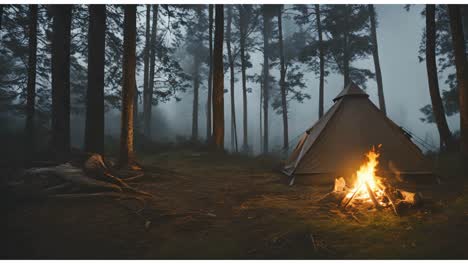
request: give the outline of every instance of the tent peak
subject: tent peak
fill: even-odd
[[[341,98],[345,96],[362,96],[369,97],[369,95],[357,85],[355,83],[351,82],[332,100],[335,102]]]

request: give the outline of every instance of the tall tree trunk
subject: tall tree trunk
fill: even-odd
[[[279,41],[280,63],[280,78],[281,98],[282,106],[283,128],[283,149],[286,150],[289,148],[288,125],[288,110],[286,96],[287,92],[286,89],[286,85],[285,81],[286,73],[283,44],[282,21],[282,5],[278,5],[278,23]]]
[[[133,107],[134,115],[134,134],[137,134],[138,132],[139,127],[138,126],[139,122],[138,117],[139,119],[138,112],[138,99],[139,93],[137,83],[135,79],[134,87],[135,91],[134,102],[134,109]],[[135,139],[134,139],[135,141],[137,140]]]
[[[29,146],[29,149],[34,149],[34,140],[35,132],[34,119],[35,109],[36,87],[36,68],[37,46],[37,24],[38,6],[33,4],[29,6],[29,32],[28,67],[27,96],[26,117],[26,125],[25,127],[27,140],[26,141]]]
[[[124,167],[133,165],[134,161],[133,130],[133,112],[135,91],[134,87],[135,79],[136,57],[136,5],[124,5],[124,38],[123,61],[123,73],[122,96],[121,130],[120,139],[120,149],[119,166]]]
[[[349,84],[350,80],[349,63],[350,65],[349,56],[349,46],[348,48],[349,42],[349,36],[348,29],[346,26],[343,30],[343,67],[344,87],[345,87]],[[350,15],[350,8],[352,8],[348,5],[345,5],[345,8],[346,12],[344,16],[344,18],[346,22],[345,24],[347,25],[347,21]]]
[[[199,99],[200,71],[199,73],[201,64],[200,59],[198,54],[194,54],[193,76],[193,90],[194,94],[193,99],[192,120],[192,134],[191,139],[194,141],[198,140],[198,107]]]
[[[226,38],[226,42],[228,55],[228,59],[230,72],[230,81],[231,115],[231,149],[237,151],[238,153],[237,134],[236,122],[235,105],[235,89],[234,84],[235,86],[234,65],[234,59],[232,54],[231,41],[231,37],[232,15],[232,7],[228,4],[227,11],[227,19]]]
[[[145,133],[146,137],[151,138],[151,125],[152,109],[152,105],[154,89],[155,68],[156,48],[157,27],[158,19],[158,13],[159,5],[153,5],[153,11],[151,35],[149,57],[150,63],[149,74],[148,87],[146,95],[146,99],[144,105],[144,116],[145,114],[144,121]]]
[[[324,111],[324,88],[325,68],[325,62],[324,55],[323,38],[322,34],[321,17],[320,8],[319,4],[315,4],[316,21],[316,25],[319,44],[318,42],[319,48],[319,117],[320,119],[323,115]]]
[[[268,110],[269,102],[268,104],[269,94],[269,60],[268,56],[269,51],[270,17],[268,13],[267,7],[264,5],[262,9],[263,13],[263,29],[264,55],[263,78],[263,104],[264,114],[263,118],[264,128],[263,126],[264,131],[264,135],[263,140],[264,140],[263,149],[264,154],[268,153],[268,147],[269,149],[268,142],[269,139],[268,134]]]
[[[212,3],[209,6],[209,72],[208,81],[207,110],[206,123],[207,121],[206,138],[207,142],[210,143],[212,135],[212,94],[213,72],[213,11],[214,7]]]
[[[465,157],[468,157],[468,64],[467,60],[463,27],[461,13],[461,5],[448,5],[449,11],[452,40],[455,56],[455,61],[457,81],[459,96],[460,122],[460,129],[461,135],[460,150]]]
[[[447,147],[451,147],[451,133],[448,126],[446,119],[444,110],[439,90],[436,60],[435,47],[436,32],[435,17],[435,5],[426,5],[426,63],[428,78],[429,90],[432,104],[432,108],[434,116],[438,129],[443,144]]]
[[[263,149],[264,142],[263,137],[263,116],[262,112],[263,108],[263,93],[264,91],[263,86],[263,82],[260,82],[260,94],[259,113],[259,130],[260,138],[259,136],[260,142],[260,150],[262,153]],[[263,72],[263,67],[262,70]]]
[[[376,78],[379,103],[380,110],[386,115],[386,108],[384,96],[382,77],[378,50],[378,46],[376,28],[377,28],[376,15],[373,3],[368,5],[370,17],[371,33],[372,51],[375,69]]]
[[[88,81],[86,109],[85,138],[85,151],[104,154],[104,78],[105,56],[105,42],[106,20],[106,5],[89,5],[89,20],[88,43]]]
[[[342,87],[346,87],[349,84],[350,80],[349,66],[349,62],[348,43],[348,35],[345,31],[343,39],[343,70],[344,86]]]
[[[213,55],[213,125],[213,135],[215,146],[220,150],[224,149],[224,83],[223,60],[223,50],[224,18],[224,14],[223,5],[216,5],[215,22],[215,35]]]
[[[240,38],[240,48],[241,70],[242,87],[243,101],[243,140],[242,151],[248,152],[249,148],[248,143],[248,133],[247,102],[247,89],[246,82],[247,78],[246,73],[247,64],[246,59],[246,53],[245,48],[246,50],[247,27],[245,19],[241,19],[246,16],[245,15],[244,5],[239,5],[239,12],[240,20],[239,24]]]
[[[143,98],[143,127],[144,135],[150,137],[150,115],[148,115],[149,110],[148,108],[151,103],[149,96],[149,59],[151,41],[150,38],[151,29],[150,31],[151,15],[151,5],[147,4],[146,7],[146,22],[145,37],[144,60],[144,67]]]
[[[53,5],[53,17],[52,58],[52,149],[56,159],[61,160],[67,159],[70,149],[70,44],[72,5]]]

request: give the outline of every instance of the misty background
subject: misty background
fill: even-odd
[[[420,120],[424,116],[419,109],[430,103],[427,76],[425,63],[418,60],[418,52],[426,20],[421,15],[424,5],[412,5],[409,11],[404,10],[404,5],[375,5],[378,19],[377,36],[385,97],[388,117],[398,124],[424,140],[435,149],[439,147],[439,137],[435,123],[426,123]],[[193,91],[189,89],[185,92],[177,95],[182,99],[178,102],[173,100],[153,106],[152,131],[152,138],[158,141],[174,141],[180,138],[190,138],[192,123],[192,113]],[[304,91],[312,97],[301,103],[290,101],[288,116],[290,145],[292,149],[298,141],[298,137],[318,120],[318,75],[304,67],[303,71],[306,87]],[[248,95],[248,126],[249,142],[252,146],[254,154],[260,153],[260,83],[248,82],[247,86],[253,90]],[[341,75],[331,72],[325,79],[324,107],[326,112],[333,104],[332,100],[343,88],[343,79]],[[281,150],[282,140],[282,123],[281,116],[270,109],[269,116],[270,149],[274,152]],[[206,111],[207,83],[206,79],[201,83],[199,99],[199,135],[201,140],[206,136]],[[242,142],[242,94],[239,67],[236,71],[235,93],[238,142]],[[72,146],[82,147],[84,135],[84,115],[72,115]],[[114,109],[106,113],[105,133],[118,138],[120,129],[120,109]],[[230,149],[231,145],[230,124],[231,120],[229,92],[225,94],[225,148]],[[249,74],[255,72],[260,74],[263,60],[263,52],[258,51],[251,53],[253,67],[246,70]],[[285,39],[298,28],[292,18],[285,16],[283,20],[283,32]],[[366,90],[374,104],[378,105],[377,92],[377,85],[374,79],[369,79]],[[374,71],[372,56],[364,60],[356,61],[353,65]],[[447,117],[450,128],[453,132],[459,129],[458,113]],[[183,66],[191,63],[190,57],[181,56],[179,63]],[[441,91],[449,88],[443,81],[446,76],[440,76],[439,84]],[[279,80],[279,71],[277,67],[270,70],[270,74]],[[229,91],[229,73],[225,71],[225,90]],[[142,90],[142,72],[137,77],[137,84]],[[138,106],[141,113],[142,103],[140,99]],[[263,37],[257,33],[256,38]],[[226,50],[226,42],[222,46]],[[279,89],[277,85],[271,89]],[[422,146],[422,150],[429,150]]]

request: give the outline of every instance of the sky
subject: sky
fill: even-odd
[[[388,115],[394,122],[410,131],[415,135],[437,148],[439,142],[439,137],[435,124],[423,123],[420,119],[424,115],[418,110],[430,102],[425,63],[418,60],[418,51],[425,21],[420,13],[424,6],[420,5],[413,5],[408,13],[402,5],[376,5],[378,24],[377,34],[383,81],[383,86]],[[183,97],[181,102],[172,101],[155,107],[153,124],[154,138],[160,140],[173,140],[178,136],[190,138],[192,123],[192,103],[193,93],[189,90]],[[311,100],[305,100],[302,104],[295,102],[290,104],[289,115],[289,125],[290,145],[294,146],[301,134],[318,120],[318,77],[312,72],[305,72],[306,91],[311,95]],[[260,142],[259,103],[260,99],[259,84],[248,83],[248,87],[254,91],[248,95],[249,129],[249,143],[253,144],[254,153],[260,153]],[[282,144],[282,117],[270,110],[270,149],[278,152]],[[343,77],[336,74],[331,74],[326,78],[325,89],[325,112],[333,105],[332,99],[342,90]],[[240,79],[235,84],[237,134],[240,148],[242,142],[242,95]],[[199,134],[203,139],[206,134],[206,84],[201,87],[199,107]],[[230,149],[230,94],[225,92],[225,147]],[[377,86],[374,79],[367,82],[367,91],[372,102],[378,106],[377,93]],[[263,54],[258,52],[251,55],[255,65],[250,71],[260,72]],[[368,59],[357,62],[353,65],[375,70],[371,55]],[[452,131],[459,130],[459,119],[458,114],[448,118],[449,125]],[[287,29],[292,29],[292,21],[284,19],[284,35],[292,34]],[[106,131],[117,130],[119,122],[106,122],[114,125],[106,125]],[[229,74],[225,74],[225,89],[229,89]],[[444,90],[446,86],[441,75],[439,79],[440,88]],[[270,72],[278,78],[279,72],[275,69]],[[111,115],[108,119],[112,121],[119,117]]]

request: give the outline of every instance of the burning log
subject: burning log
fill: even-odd
[[[381,206],[377,200],[373,191],[367,182],[365,184],[370,197],[374,205],[377,209],[381,209]]]
[[[334,193],[345,193],[345,197],[341,201],[340,205],[345,208],[354,201],[356,201],[354,206],[362,206],[372,204],[375,208],[380,209],[391,206],[395,214],[399,216],[402,210],[406,208],[418,206],[422,203],[422,197],[420,193],[414,193],[393,188],[385,179],[377,176],[375,174],[378,163],[379,154],[373,149],[366,154],[368,161],[362,165],[356,173],[357,179],[353,188],[349,189],[342,178],[335,180]]]
[[[395,200],[395,199],[391,193],[392,192],[389,192],[387,187],[382,184],[379,184],[379,185],[383,190],[385,196],[388,200],[390,204],[391,205],[394,212],[398,217],[399,215],[396,205]]]

